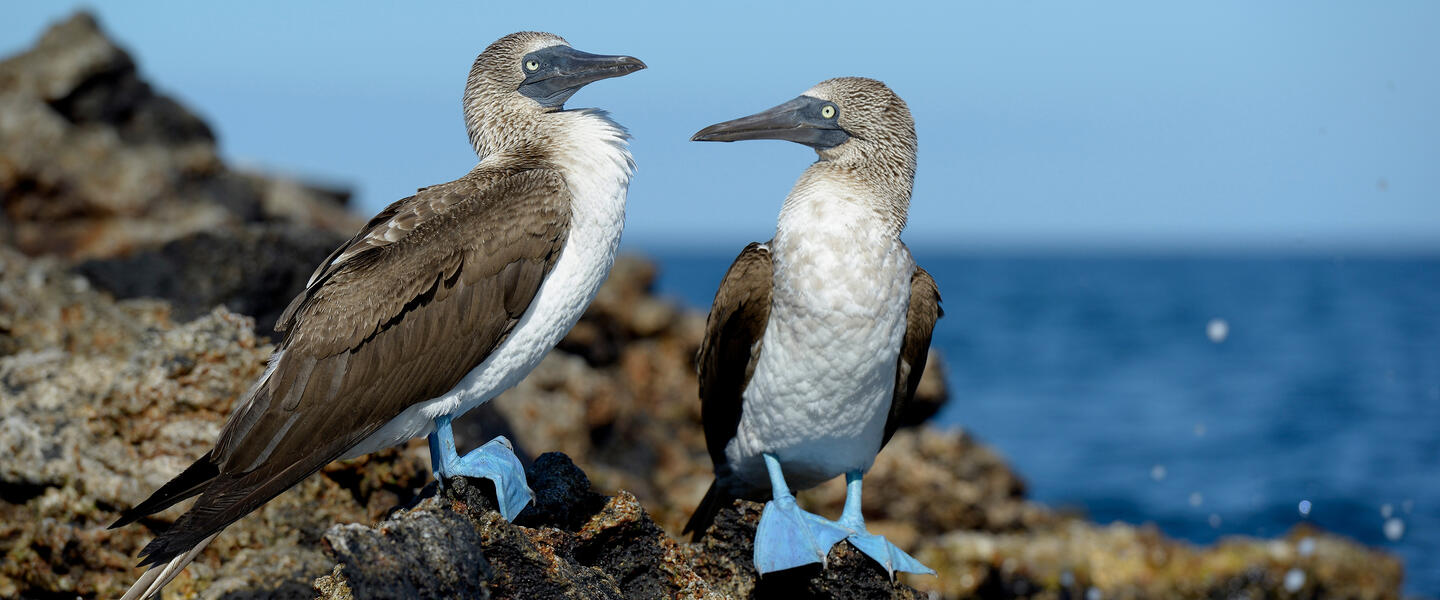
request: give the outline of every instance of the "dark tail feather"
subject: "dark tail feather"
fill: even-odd
[[[113,529],[129,524],[143,517],[164,510],[177,503],[198,494],[213,480],[219,475],[218,466],[211,461],[208,453],[184,471],[152,494],[149,498],[129,510],[123,512],[120,518],[108,528]]]
[[[721,491],[717,481],[713,481],[694,513],[685,526],[681,534],[690,533],[692,542],[698,542],[710,527],[721,510],[733,504],[736,497]]]

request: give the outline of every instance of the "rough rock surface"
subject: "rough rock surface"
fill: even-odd
[[[999,457],[965,432],[921,426],[900,431],[880,456],[866,485],[868,524],[940,571],[940,577],[903,577],[896,587],[844,543],[831,552],[830,566],[755,579],[748,560],[759,504],[741,503],[723,512],[707,540],[685,545],[673,537],[710,483],[692,363],[704,317],[651,295],[654,267],[641,259],[623,259],[580,324],[524,383],[458,423],[459,436],[473,446],[502,431],[523,451],[560,451],[537,458],[528,470],[539,500],[510,525],[491,512],[485,484],[454,479],[443,494],[421,492],[430,475],[423,442],[332,465],[228,529],[167,590],[167,597],[573,597],[873,598],[877,597],[1210,598],[1396,598],[1402,571],[1396,559],[1315,530],[1296,531],[1276,540],[1233,539],[1203,549],[1167,539],[1151,528],[1095,524],[1026,501],[1023,482]],[[184,505],[114,532],[104,527],[207,450],[233,404],[260,373],[272,347],[237,310],[267,315],[287,301],[326,243],[303,244],[306,230],[335,241],[357,222],[324,194],[290,183],[234,173],[217,160],[209,128],[139,79],[133,62],[99,33],[92,19],[81,15],[57,26],[33,50],[0,63],[0,243],[0,274],[0,482],[0,598],[116,597],[140,572],[130,567],[140,546],[179,515]],[[907,419],[920,423],[946,400],[941,359],[932,356],[921,407]],[[844,486],[838,481],[801,493],[801,503],[822,515],[839,515]],[[255,267],[226,265],[235,253],[264,257]],[[120,294],[165,298],[116,300],[98,282]]]
[[[451,479],[443,492],[374,526],[336,525],[324,538],[338,565],[315,583],[323,598],[374,597],[468,597],[489,598],[660,599],[785,598],[793,600],[832,598],[923,598],[917,590],[890,580],[885,571],[844,543],[832,551],[828,568],[813,567],[757,578],[751,562],[753,534],[759,519],[760,504],[746,503],[725,512],[717,522],[716,533],[700,549],[686,548],[666,535],[631,494],[622,491],[607,499],[592,491],[584,473],[561,453],[546,453],[526,472],[539,500],[509,524],[494,510],[493,491],[482,481]],[[388,558],[377,566],[375,556]]]
[[[172,321],[168,304],[152,300],[113,301],[52,259],[29,259],[10,248],[0,248],[0,450],[8,457],[0,465],[0,552],[7,558],[0,567],[0,597],[30,597],[56,593],[110,597],[122,591],[136,574],[133,558],[152,532],[180,515],[176,508],[131,527],[107,531],[119,508],[133,505],[209,449],[233,403],[262,371],[271,347],[255,336],[250,319],[219,308],[185,324]],[[393,450],[329,467],[235,525],[177,583],[175,590],[206,590],[205,597],[220,597],[227,591],[289,589],[308,593],[308,579],[329,566],[315,542],[333,522],[371,521],[414,494],[429,476],[424,457]]]

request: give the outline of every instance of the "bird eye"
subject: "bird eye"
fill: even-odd
[[[538,61],[532,59],[525,62],[525,68],[529,71],[537,71],[540,65]]]
[[[836,108],[832,105],[826,105],[822,107],[821,112],[822,117],[827,119],[834,118],[836,114]]]

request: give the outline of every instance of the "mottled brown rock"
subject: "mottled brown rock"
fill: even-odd
[[[0,597],[36,597],[62,593],[95,597],[117,597],[138,574],[135,555],[154,529],[165,526],[182,512],[177,508],[123,529],[106,530],[121,509],[139,501],[208,449],[232,405],[263,369],[270,347],[256,338],[250,319],[219,309],[188,323],[173,323],[167,305],[154,301],[114,302],[50,259],[30,260],[9,248],[0,248],[0,312],[10,320],[2,336],[11,352],[0,359],[0,445],[8,459],[0,462],[0,556]],[[424,454],[392,450],[327,468],[227,530],[171,588],[217,597],[229,590],[308,590],[310,580],[332,567],[316,545],[324,529],[337,522],[371,521],[412,496],[428,476]]]
[[[1210,547],[1198,547],[1164,537],[1152,526],[1138,527],[1122,524],[1100,526],[1071,518],[1051,526],[1025,532],[999,533],[956,531],[926,542],[915,556],[946,575],[933,580],[913,579],[916,586],[946,598],[1085,598],[1089,593],[1104,598],[1340,598],[1399,599],[1402,573],[1399,560],[1317,530],[1301,527],[1276,540],[1230,537]],[[1292,572],[1292,588],[1286,588],[1286,576]]]

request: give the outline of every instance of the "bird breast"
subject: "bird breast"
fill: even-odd
[[[771,246],[775,267],[771,312],[754,375],[746,390],[740,427],[727,452],[742,479],[763,487],[768,485],[758,458],[762,453],[776,453],[793,487],[805,488],[848,471],[868,469],[878,451],[893,392],[897,356],[904,332],[910,280],[915,268],[909,252],[897,238],[886,233],[874,211],[858,202],[835,201],[826,203],[808,202],[788,206]]]

